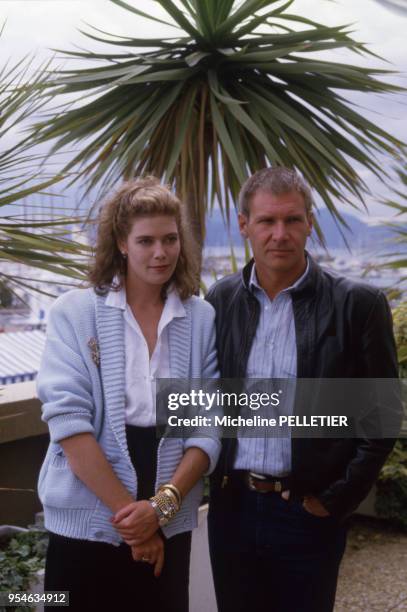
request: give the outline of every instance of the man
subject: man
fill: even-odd
[[[211,484],[211,500],[208,520],[211,557],[219,612],[256,612],[260,610],[279,612],[327,612],[333,609],[339,565],[345,548],[346,530],[344,520],[359,504],[369,491],[393,445],[392,439],[277,437],[246,437],[239,433],[236,439],[224,439],[222,454]],[[390,310],[383,294],[375,288],[353,282],[322,270],[304,250],[312,229],[312,197],[309,187],[300,176],[290,169],[278,167],[261,170],[246,181],[239,196],[239,223],[241,235],[251,243],[253,259],[241,272],[225,278],[214,285],[207,297],[216,310],[219,360],[222,378],[319,378],[397,378],[397,363]],[[290,411],[295,413],[296,396]]]

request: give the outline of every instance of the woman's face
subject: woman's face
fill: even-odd
[[[127,254],[127,274],[132,280],[142,284],[162,286],[170,279],[175,269],[180,252],[180,242],[178,230],[175,218],[167,215],[156,215],[158,216],[141,217],[134,220],[126,240],[118,244],[121,252]]]

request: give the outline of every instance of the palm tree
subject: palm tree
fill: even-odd
[[[83,278],[85,266],[83,260],[89,248],[70,240],[72,224],[79,220],[74,217],[63,217],[38,221],[26,220],[25,201],[35,194],[46,194],[48,189],[62,180],[63,175],[49,176],[42,171],[43,156],[33,153],[26,137],[15,144],[0,150],[0,207],[23,202],[22,210],[23,214],[11,215],[1,215],[0,220],[0,261],[25,264],[38,269],[42,269],[77,280]],[[24,60],[9,69],[6,65],[0,72],[0,144],[4,143],[8,134],[22,124],[46,102],[39,95],[38,86],[44,83],[45,74],[43,70],[39,70],[36,77],[32,78],[29,86],[23,85],[29,65]],[[32,277],[19,277],[14,274],[5,272],[4,266],[0,273],[0,288],[6,286],[13,291],[16,286],[27,288],[37,288],[37,279]],[[42,292],[48,293],[42,289],[36,289]]]
[[[53,115],[35,127],[38,141],[55,140],[52,153],[66,146],[81,145],[80,151],[72,157],[64,170],[79,169],[77,177],[85,178],[89,187],[112,185],[121,177],[152,173],[173,184],[187,204],[197,240],[203,244],[206,211],[217,198],[229,219],[230,202],[235,202],[240,186],[249,174],[266,165],[295,166],[314,187],[337,220],[342,221],[336,202],[346,202],[354,207],[363,205],[368,188],[355,168],[355,163],[368,169],[383,180],[383,168],[377,161],[378,154],[395,154],[401,145],[400,141],[358,112],[344,95],[349,92],[378,93],[396,92],[401,89],[378,78],[392,72],[321,59],[321,52],[344,49],[359,56],[373,53],[351,37],[347,26],[328,27],[288,11],[294,0],[155,0],[166,12],[169,19],[160,19],[138,10],[136,1],[110,0],[131,14],[173,27],[176,35],[166,39],[117,36],[95,29],[85,34],[90,40],[110,46],[101,52],[85,51],[62,51],[69,57],[86,61],[86,67],[55,71],[44,90],[60,100],[69,93],[69,103],[63,103]],[[102,63],[96,67],[89,67],[89,61]]]

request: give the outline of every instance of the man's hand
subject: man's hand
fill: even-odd
[[[320,517],[326,517],[330,514],[316,497],[312,496],[305,496],[303,502],[303,508],[308,512],[313,515]]]
[[[136,561],[147,562],[154,566],[154,576],[158,577],[161,573],[164,563],[164,543],[162,537],[156,532],[151,538],[139,545],[132,545],[131,547],[133,559]]]
[[[312,496],[305,496],[302,504],[304,509],[311,514],[315,516],[322,517],[326,517],[330,515],[330,514],[316,497]],[[290,490],[284,490],[281,495],[284,500],[288,501],[290,496]]]
[[[159,527],[157,514],[151,504],[146,499],[141,501],[133,502],[122,508],[112,517],[111,521],[113,525],[118,531],[126,543],[131,546],[135,546],[139,545],[152,537]]]

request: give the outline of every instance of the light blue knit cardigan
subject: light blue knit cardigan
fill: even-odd
[[[70,537],[118,544],[123,540],[110,522],[112,512],[74,475],[59,443],[64,438],[85,432],[94,434],[118,477],[136,499],[137,477],[128,452],[125,429],[125,359],[123,310],[105,305],[105,297],[96,295],[92,289],[78,289],[68,292],[56,300],[50,311],[47,329],[47,340],[38,377],[38,395],[43,404],[43,420],[48,423],[51,442],[40,472],[38,490],[44,509],[46,528],[55,533]],[[173,319],[169,325],[170,372],[172,378],[213,378],[218,376],[215,342],[214,313],[212,306],[198,298],[192,297],[184,302],[186,317]],[[208,454],[210,461],[209,473],[214,469],[220,450],[220,442],[215,432],[208,431],[207,437],[183,439],[162,437],[158,450],[156,487],[170,480],[186,449],[196,445]],[[163,530],[167,538],[197,526],[197,512],[203,489],[202,479],[193,488],[185,498],[177,515]],[[97,348],[87,345],[92,339],[98,342]]]

